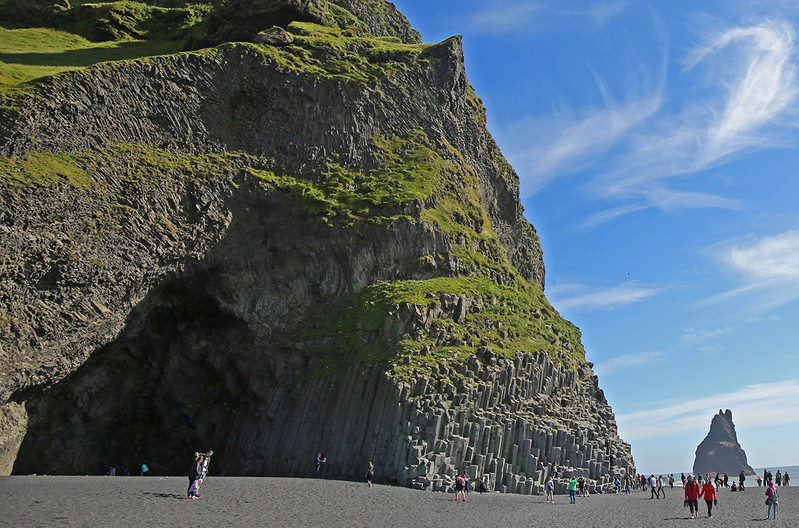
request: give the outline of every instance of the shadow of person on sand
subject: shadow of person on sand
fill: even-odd
[[[144,492],[143,495],[149,495],[154,497],[163,498],[177,499],[181,499],[185,498],[183,495],[175,494],[162,493]]]

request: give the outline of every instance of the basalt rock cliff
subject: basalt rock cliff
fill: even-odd
[[[695,460],[693,467],[694,473],[726,473],[731,476],[737,476],[743,470],[745,475],[754,475],[755,473],[752,467],[748,464],[746,455],[738,441],[731,410],[727,409],[725,413],[721,411],[713,417],[708,434],[696,449]]]
[[[446,490],[457,471],[492,474],[491,487],[505,492],[538,493],[553,464],[561,466],[561,475],[584,474],[592,487],[609,485],[615,472],[635,471],[629,446],[619,438],[613,414],[584,355],[578,328],[561,318],[544,297],[544,265],[536,232],[523,216],[516,175],[486,130],[484,107],[467,82],[459,37],[426,46],[390,2],[228,1],[208,10],[205,26],[184,38],[194,44],[228,38],[224,13],[258,11],[257,23],[239,37],[253,40],[156,57],[107,62],[37,80],[3,94],[0,119],[0,463],[2,473],[100,473],[110,465],[147,463],[156,474],[184,474],[190,452],[213,447],[217,473],[236,475],[311,475],[316,452],[325,452],[327,477],[358,478],[373,460],[378,481]]]

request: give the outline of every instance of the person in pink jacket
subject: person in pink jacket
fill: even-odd
[[[715,487],[710,480],[706,480],[704,485],[701,490],[700,496],[704,496],[704,499],[707,505],[708,517],[712,517],[712,508],[717,498],[716,488]]]
[[[774,513],[773,518],[776,519],[777,506],[778,502],[778,493],[773,481],[769,480],[766,489],[766,504],[768,505],[767,514],[767,519],[770,517],[772,508]]]

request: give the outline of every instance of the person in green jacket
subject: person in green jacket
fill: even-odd
[[[570,497],[570,504],[576,503],[576,493],[578,482],[576,478],[573,475],[569,480],[568,485],[568,489]]]

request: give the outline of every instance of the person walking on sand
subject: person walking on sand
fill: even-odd
[[[194,458],[188,476],[190,482],[187,494],[190,499],[199,499],[198,495],[199,477],[202,472],[203,462],[203,457],[201,453],[195,452]]]
[[[210,450],[207,453],[201,454],[202,458],[202,464],[197,484],[195,491],[198,498],[201,496],[199,492],[199,488],[208,473],[211,457],[214,451]]]
[[[573,475],[568,482],[568,489],[570,497],[570,504],[576,504],[576,497],[578,481]]]
[[[372,482],[374,475],[374,468],[373,463],[369,460],[367,470],[365,475],[365,479],[367,484],[367,487],[372,487]]]
[[[465,490],[464,491],[465,485],[465,479],[463,475],[457,475],[455,482],[455,496],[454,501],[459,501],[459,494],[461,495],[464,502],[466,501]]]
[[[663,479],[662,475],[659,475],[656,481],[657,485],[657,492],[658,498],[661,498],[661,494],[663,499],[665,499],[665,490],[663,486]]]
[[[778,494],[777,489],[773,481],[769,480],[766,489],[766,503],[768,507],[767,512],[767,519],[770,517],[773,506],[773,518],[776,519],[777,508],[778,500]]]
[[[656,479],[652,473],[648,479],[648,483],[650,488],[651,494],[650,499],[659,498],[659,493],[657,490],[657,483]]]
[[[142,463],[140,469],[141,470],[140,474],[141,476],[145,476],[145,475],[149,470],[148,465],[147,467],[146,463]]]
[[[701,490],[699,495],[704,497],[707,507],[708,513],[708,517],[712,517],[712,508],[714,504],[717,499],[716,489],[710,480],[706,480],[704,485]]]
[[[694,480],[693,474],[689,474],[684,489],[685,499],[688,503],[692,519],[698,517],[698,500],[700,493],[700,489],[698,484]]]
[[[554,482],[552,477],[550,476],[547,481],[545,485],[546,501],[548,503],[554,504]]]

